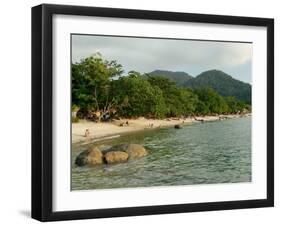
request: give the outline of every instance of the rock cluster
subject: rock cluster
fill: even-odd
[[[104,150],[100,150],[99,148],[94,146],[85,151],[81,153],[76,157],[75,164],[79,166],[90,165],[108,164],[121,163],[127,162],[130,159],[137,159],[147,155],[147,152],[144,147],[138,144],[124,144],[122,145],[116,145]]]

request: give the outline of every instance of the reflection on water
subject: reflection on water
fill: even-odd
[[[247,182],[251,181],[251,118],[240,118],[221,121],[202,123],[196,123],[186,126],[182,129],[176,130],[173,128],[153,130],[142,132],[134,133],[114,139],[101,142],[97,144],[110,145],[124,143],[133,143],[142,144],[147,149],[149,153],[146,157],[123,164],[77,167],[74,163],[76,157],[81,151],[86,149],[87,145],[82,146],[78,144],[72,146],[72,190],[135,187],[200,184],[242,182]]]

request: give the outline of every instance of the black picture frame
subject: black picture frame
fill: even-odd
[[[43,221],[71,220],[75,219],[98,218],[130,216],[140,215],[161,214],[203,211],[236,209],[265,207],[269,207],[274,206],[274,20],[266,18],[240,17],[234,16],[211,15],[155,11],[134,10],[130,9],[106,8],[75,6],[57,5],[43,4],[32,8],[32,218]],[[153,206],[101,209],[54,212],[52,208],[53,197],[52,192],[52,122],[52,34],[52,17],[56,14],[107,17],[116,18],[140,19],[189,22],[234,25],[261,26],[267,28],[267,199],[233,201],[185,204],[176,204]]]

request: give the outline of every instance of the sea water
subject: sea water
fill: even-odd
[[[181,129],[168,128],[149,130],[127,134],[114,139],[99,141],[96,145],[111,145],[129,143],[134,143],[143,145],[148,150],[148,155],[140,159],[121,164],[92,166],[79,167],[75,165],[75,158],[80,152],[88,148],[89,144],[85,145],[77,144],[72,145],[72,167],[71,186],[72,190],[83,190],[136,187],[166,186],[177,185],[207,184],[222,183],[251,182],[251,117],[245,117],[220,121],[197,123],[186,125]]]

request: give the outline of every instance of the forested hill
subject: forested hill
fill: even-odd
[[[182,86],[189,80],[193,78],[192,76],[185,72],[175,72],[163,70],[155,70],[147,74],[153,76],[161,76],[169,79],[175,82],[178,86]]]
[[[251,85],[235,79],[230,76],[222,71],[216,70],[211,70],[203,72],[195,77],[190,76],[187,72],[176,72],[161,70],[155,70],[147,74],[153,76],[160,76],[165,77],[175,82],[179,86],[190,87],[188,88],[196,89],[209,87],[213,89],[223,96],[233,96],[240,100],[245,102],[249,104],[251,103]]]
[[[244,101],[247,103],[251,103],[251,85],[235,79],[233,78],[229,75],[221,71],[217,70],[210,70],[202,73],[197,76],[196,77],[185,82],[184,86],[189,87],[193,89],[195,89],[207,87],[211,87],[221,95],[224,96],[233,96],[242,101]]]

